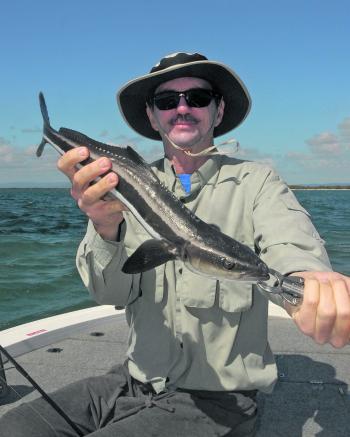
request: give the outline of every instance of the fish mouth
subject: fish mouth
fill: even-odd
[[[260,262],[259,267],[260,274],[264,277],[261,279],[268,280],[270,277],[270,271],[268,267],[264,262]]]
[[[264,263],[262,262],[253,268],[249,268],[247,269],[243,272],[242,273],[240,277],[242,280],[253,281],[262,281],[267,280],[270,278],[270,274],[268,266]]]

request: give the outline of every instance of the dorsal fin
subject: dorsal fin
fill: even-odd
[[[131,159],[136,163],[143,165],[149,166],[149,164],[145,161],[143,157],[136,152],[131,146],[127,146],[126,149],[127,152],[130,158]]]
[[[124,147],[116,145],[110,145],[93,139],[80,132],[67,128],[61,127],[58,133],[80,145],[85,146],[95,152],[99,156],[106,156],[112,159],[112,160],[127,159],[133,162],[137,166],[142,167],[143,171],[147,171],[153,180],[159,181],[159,180],[148,163],[130,146]]]
[[[78,131],[63,127],[58,130],[60,134],[74,141],[79,144],[89,147],[92,147],[95,151],[107,156],[109,155],[113,156],[114,154],[122,156],[131,160],[136,163],[144,166],[148,166],[145,160],[133,149],[130,146],[124,147],[116,145],[112,145],[97,141]]]
[[[83,146],[85,146],[93,150],[98,154],[102,156],[111,156],[116,155],[125,157],[129,157],[126,148],[116,145],[111,145],[95,140],[80,132],[64,127],[59,128],[59,134]]]
[[[60,134],[76,142],[81,143],[85,146],[86,143],[91,144],[96,147],[99,146],[105,146],[105,144],[97,141],[78,131],[63,127],[62,126],[59,130],[59,134]]]

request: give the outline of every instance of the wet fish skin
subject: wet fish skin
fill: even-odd
[[[41,155],[46,144],[51,144],[61,155],[74,148],[84,146],[88,148],[91,157],[80,163],[82,166],[104,156],[112,161],[112,171],[118,174],[119,180],[117,188],[110,191],[111,195],[123,202],[152,238],[141,244],[125,263],[122,269],[125,273],[138,273],[149,270],[170,260],[181,259],[190,270],[198,274],[219,279],[257,281],[269,279],[269,270],[266,264],[249,248],[223,233],[215,226],[205,223],[187,208],[160,181],[146,161],[130,147],[111,146],[94,140],[79,132],[61,127],[58,132],[51,127],[44,97],[41,92],[39,96],[40,106],[44,122],[43,137],[37,151],[37,156]]]

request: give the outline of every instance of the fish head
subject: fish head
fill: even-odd
[[[184,249],[183,260],[187,268],[196,273],[218,279],[236,280],[245,281],[260,281],[270,279],[269,270],[267,265],[248,247],[221,233],[220,238],[215,240],[211,238],[209,242],[201,244],[187,244]]]

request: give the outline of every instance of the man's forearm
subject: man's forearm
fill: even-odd
[[[123,242],[110,241],[106,241],[97,233],[93,224],[89,222],[87,232],[78,249],[76,260],[79,273],[85,285],[88,289],[93,299],[102,304],[111,304],[121,306],[125,306],[128,300],[134,276],[125,274],[121,270],[122,266],[127,258]],[[121,229],[120,234],[124,234]],[[121,224],[120,228],[124,228]]]

